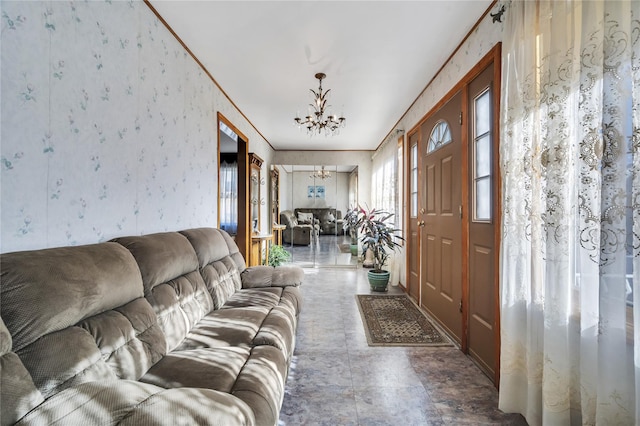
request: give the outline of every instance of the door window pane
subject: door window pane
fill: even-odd
[[[491,172],[491,139],[489,134],[485,134],[485,135],[476,140],[475,147],[475,157],[476,177],[482,177],[489,176]]]
[[[475,100],[475,134],[479,136],[484,134],[490,131],[491,123],[490,119],[491,115],[490,92],[487,90]]]
[[[441,147],[451,142],[452,140],[451,132],[449,126],[445,121],[441,120],[435,124],[430,134],[427,149],[428,153],[432,152]]]
[[[487,177],[476,180],[475,190],[476,196],[475,209],[476,207],[475,216],[476,220],[491,220],[491,179],[488,177]]]
[[[418,201],[417,187],[418,178],[417,155],[417,144],[413,144],[411,148],[411,185],[410,189],[411,193],[411,198],[410,215],[413,217],[417,217],[418,211],[417,203]]]
[[[473,149],[472,174],[474,183],[473,188],[473,221],[491,221],[492,217],[492,178],[491,174],[492,160],[492,147],[491,92],[488,87],[484,92],[474,99],[473,106]]]

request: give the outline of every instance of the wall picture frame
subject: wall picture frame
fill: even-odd
[[[309,185],[307,191],[307,198],[317,198],[324,199],[325,197],[325,186],[323,185]]]

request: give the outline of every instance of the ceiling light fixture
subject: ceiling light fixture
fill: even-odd
[[[312,89],[310,89],[314,96],[314,102],[308,105],[314,110],[309,109],[308,115],[304,119],[299,117],[299,112],[294,119],[300,129],[305,128],[310,136],[324,132],[326,136],[339,134],[339,129],[345,126],[345,120],[344,116],[331,115],[329,111],[330,105],[327,105],[328,96],[330,89],[323,93],[322,84],[322,80],[327,76],[323,73],[318,73],[314,75],[319,81],[319,88],[317,92]]]
[[[323,180],[332,178],[331,177],[331,172],[325,170],[325,166],[321,166],[321,169],[315,171],[309,175],[310,180],[311,179],[319,179]]]

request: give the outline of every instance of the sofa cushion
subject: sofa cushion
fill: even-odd
[[[85,320],[78,325],[89,332],[97,343],[102,357],[118,378],[122,379],[137,380],[154,364],[166,354],[166,341],[153,310],[145,298],[139,298],[117,309],[108,311]]]
[[[146,296],[154,287],[175,278],[198,269],[198,261],[195,251],[187,239],[178,232],[168,232],[139,236],[121,237],[113,240],[129,250],[135,259],[141,272]]]
[[[304,271],[302,268],[295,266],[279,266],[274,268],[273,269],[272,282],[272,286],[277,287],[297,286],[301,285],[304,278]]]
[[[200,268],[229,256],[236,264],[237,268],[241,273],[246,267],[245,262],[239,251],[238,246],[226,231],[220,229],[210,228],[198,228],[180,231],[189,241],[194,248],[197,254],[200,266]]]
[[[271,308],[278,305],[281,299],[282,289],[277,287],[261,287],[263,288],[243,289],[238,291],[231,297],[226,302],[222,309],[237,308],[248,307],[252,306],[259,307]]]
[[[234,309],[225,309],[213,311],[202,319],[190,332],[175,350],[183,350],[201,348],[226,347],[231,346],[251,345],[260,327],[270,310],[270,308],[254,306]]]
[[[11,351],[12,343],[11,336],[4,323],[0,319],[0,393],[1,397],[0,424],[4,425],[13,424],[32,409],[42,403],[44,399],[41,393],[37,390],[29,373],[26,369],[17,355]]]
[[[287,372],[287,362],[282,352],[270,346],[260,346],[245,350],[240,348],[214,349],[204,349],[176,352],[169,355],[166,362],[162,361],[149,372],[143,379],[171,388],[204,388],[229,392],[244,401],[253,411],[259,425],[277,425],[279,412],[284,396],[284,388]]]
[[[235,242],[225,231],[212,228],[198,228],[181,231],[181,234],[185,236],[192,245],[197,255],[202,276],[213,300],[214,310],[222,307],[231,295],[241,288],[240,273],[245,270],[246,265]]]
[[[293,354],[293,350],[295,345],[295,332],[297,324],[297,320],[294,312],[286,306],[275,306],[269,313],[263,322],[258,332],[252,342],[254,346],[267,345],[272,346],[282,351],[288,361]]]
[[[117,377],[104,361],[92,335],[84,329],[74,326],[43,336],[35,342],[23,348],[16,352],[31,375],[35,384],[45,398],[65,389],[85,382],[117,379]]]
[[[299,212],[297,215],[297,222],[300,224],[311,224],[313,220],[313,215],[314,214],[310,213]]]
[[[186,388],[174,389],[166,389],[149,384],[124,380],[86,383],[66,390],[55,395],[29,413],[16,424],[21,426],[53,424],[70,425],[80,425],[91,424],[128,426],[147,425],[200,425],[209,424],[232,425],[255,425],[255,418],[250,407],[240,399],[229,394],[207,389]]]
[[[304,275],[303,269],[296,266],[281,266],[275,267],[260,265],[250,267],[244,270],[241,275],[242,287],[247,288],[275,287],[294,286],[301,285]]]
[[[231,257],[236,264],[238,268],[239,272],[242,272],[246,267],[245,259],[240,252],[239,248],[236,243],[233,239],[226,231],[218,229],[217,231],[221,233],[227,243]]]
[[[142,377],[140,381],[167,388],[188,387],[206,388],[224,392],[230,393],[238,375],[250,356],[250,348],[246,346],[235,346],[233,347],[211,348],[203,348],[172,352],[151,368],[146,375]]]
[[[259,419],[259,424],[270,425],[278,425],[279,412],[283,402],[285,381],[287,376],[288,363],[283,357],[283,353],[272,346],[257,346],[252,349],[251,356],[238,376],[233,389],[232,394],[247,403],[253,411],[256,419]]]
[[[1,276],[0,306],[3,319],[13,338],[13,348],[16,352],[46,334],[61,330],[93,315],[115,308],[143,295],[142,281],[135,260],[127,250],[115,243],[101,243],[103,244],[48,249],[2,254],[0,258]]]
[[[142,281],[135,260],[127,250],[115,243],[103,243],[94,245],[67,247],[4,254],[0,256],[1,277],[0,310],[3,319],[13,339],[13,350],[20,358],[38,390],[46,398],[64,389],[89,381],[115,379],[116,375],[105,362],[97,345],[95,336],[77,325],[87,319],[127,304],[143,295]]]
[[[206,265],[201,268],[201,274],[205,284],[211,296],[214,309],[220,309],[233,294],[242,287],[240,275],[240,271],[236,263],[229,257],[228,257]]]
[[[119,238],[113,240],[130,250],[140,268],[145,289],[145,296],[153,308],[166,340],[166,352],[172,351],[183,341],[193,326],[215,307],[212,298],[200,274],[198,258],[192,245],[186,237],[176,232],[171,232]]]
[[[290,287],[284,287],[281,295],[281,299],[280,304],[286,303],[290,304],[294,312],[296,312],[296,316],[298,316],[302,310],[303,305],[303,301],[302,294],[299,287]]]

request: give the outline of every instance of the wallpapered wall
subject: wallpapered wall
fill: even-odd
[[[1,67],[1,230],[1,252],[7,251],[98,242],[117,236],[217,225],[217,143],[216,112],[220,111],[249,137],[250,149],[269,162],[272,155],[271,149],[143,2],[112,2],[2,1],[1,6],[2,23]]]

